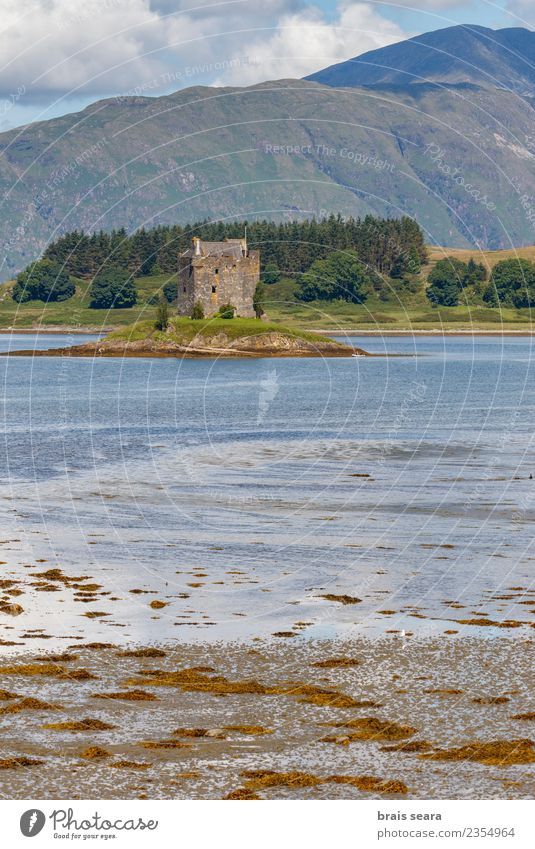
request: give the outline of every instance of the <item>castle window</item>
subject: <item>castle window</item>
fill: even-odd
[[[214,273],[217,275],[219,273],[219,269],[217,268],[215,268]]]
[[[186,287],[184,284],[183,288],[183,292],[186,293]]]
[[[216,293],[217,291],[217,287],[216,285],[212,285],[212,293]]]

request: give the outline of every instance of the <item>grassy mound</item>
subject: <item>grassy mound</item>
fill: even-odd
[[[164,332],[156,330],[153,321],[145,320],[139,321],[110,333],[106,338],[107,341],[116,341],[133,342],[151,339],[156,342],[174,342],[181,345],[186,345],[197,339],[209,341],[218,337],[223,336],[230,342],[247,337],[255,337],[272,333],[281,334],[289,338],[324,345],[326,341],[343,349],[346,346],[327,339],[316,333],[286,326],[277,323],[243,318],[227,319],[215,318],[196,320],[186,318],[176,317],[170,319],[168,330]]]

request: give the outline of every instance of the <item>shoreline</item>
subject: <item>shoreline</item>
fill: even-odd
[[[29,350],[25,349],[7,350],[5,356],[80,357],[195,358],[215,358],[316,357],[333,357],[368,356],[367,352],[361,349],[318,334],[300,332],[284,328],[278,329],[269,328],[264,332],[250,332],[250,327],[237,325],[212,334],[203,334],[203,328],[189,327],[186,332],[178,333],[172,325],[166,333],[161,333],[154,339],[154,328],[147,328],[145,334],[138,338],[131,339],[122,332],[80,344],[70,344],[60,347]]]
[[[152,349],[124,350],[97,349],[91,350],[81,350],[75,346],[71,348],[63,348],[40,350],[34,349],[0,352],[0,357],[47,357],[56,358],[60,357],[75,358],[105,358],[174,359],[266,359],[289,358],[352,358],[383,357],[387,355],[381,354],[337,352],[333,350],[307,351],[285,351],[281,350],[273,351],[259,351],[224,349],[187,349],[171,351],[157,351]],[[404,355],[390,355],[394,356],[406,356]]]
[[[519,336],[526,337],[535,336],[535,329],[457,329],[398,329],[386,328],[382,329],[336,328],[329,329],[297,326],[296,329],[329,337],[350,336],[456,336],[487,336],[491,337],[510,336]],[[0,328],[0,335],[103,335],[120,330],[124,325],[105,327],[75,327],[55,325],[49,328],[40,327],[34,328]]]
[[[517,336],[526,337],[535,336],[535,330],[511,330],[507,329],[501,330],[426,330],[395,330],[391,329],[365,330],[361,330],[354,328],[335,330],[318,329],[314,328],[312,332],[323,335],[327,335],[335,337],[348,336],[368,336],[372,337],[376,336],[380,337],[385,336],[435,336],[439,337],[454,336],[464,337],[465,336],[487,336],[491,337],[510,336],[514,337]]]

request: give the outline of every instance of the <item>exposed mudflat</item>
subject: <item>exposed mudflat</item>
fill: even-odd
[[[182,645],[127,648],[103,644],[65,646],[60,655],[26,655],[3,662],[0,671],[0,723],[3,731],[0,759],[0,794],[2,798],[266,798],[330,799],[335,798],[532,798],[535,792],[534,664],[532,640],[457,638],[412,641],[393,635],[384,639],[322,642]]]

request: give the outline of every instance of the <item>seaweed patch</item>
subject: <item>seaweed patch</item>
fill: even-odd
[[[535,743],[528,739],[514,739],[512,740],[500,740],[483,743],[475,742],[451,749],[439,749],[431,753],[419,755],[421,759],[452,761],[473,761],[489,765],[504,766],[519,764],[535,763]]]
[[[350,733],[328,736],[320,741],[345,745],[355,741],[370,740],[384,742],[400,740],[414,735],[418,730],[411,726],[403,725],[373,717],[365,717],[335,724],[338,728],[351,729]]]
[[[49,723],[42,726],[43,728],[60,731],[102,731],[111,730],[116,727],[99,719],[87,718],[77,721],[68,721],[56,723]]]

